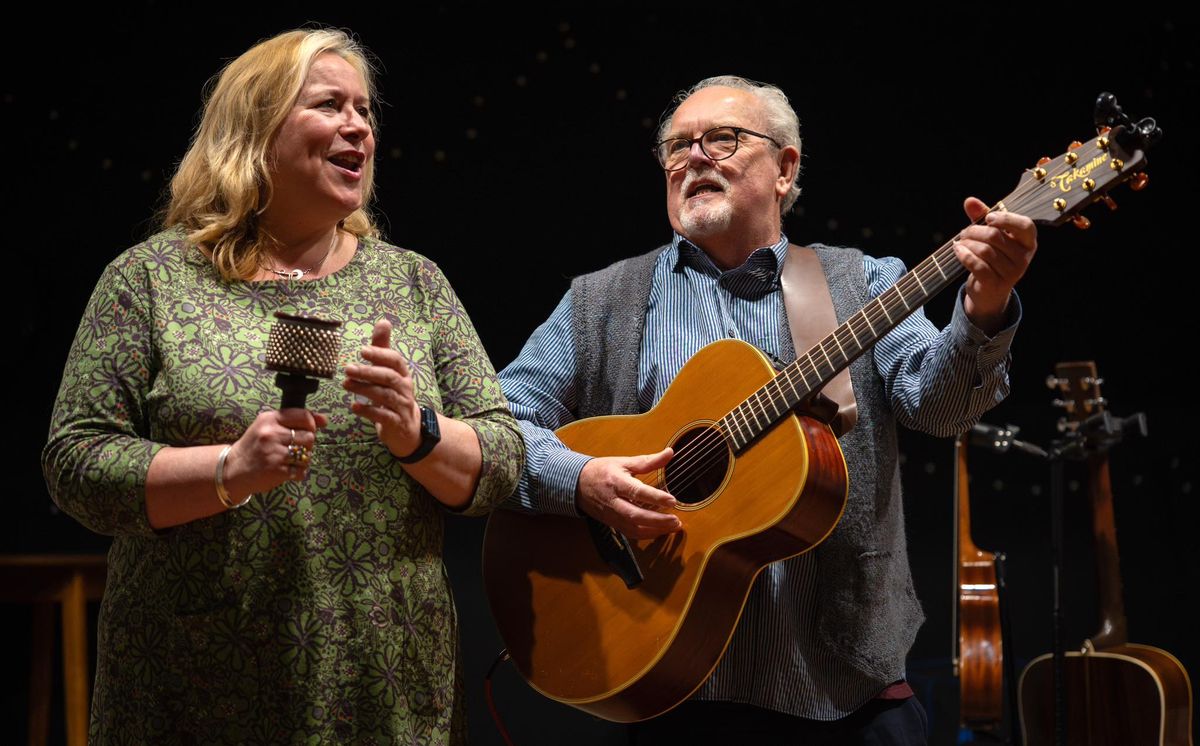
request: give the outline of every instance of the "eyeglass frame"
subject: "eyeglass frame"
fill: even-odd
[[[668,173],[686,168],[687,158],[684,158],[680,165],[674,168],[668,168],[660,152],[662,144],[674,141],[688,141],[687,151],[690,152],[692,145],[700,144],[701,151],[710,161],[720,161],[732,157],[737,151],[741,144],[740,135],[743,133],[762,138],[770,142],[781,150],[783,146],[771,136],[738,126],[722,125],[708,129],[697,138],[672,137],[661,140],[652,146],[652,153],[662,169]],[[714,158],[705,148],[703,140],[711,133],[722,129],[728,129],[734,131],[735,137],[735,145],[729,154]]]

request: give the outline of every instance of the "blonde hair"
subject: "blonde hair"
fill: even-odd
[[[188,241],[210,249],[214,266],[226,281],[252,278],[263,263],[264,255],[276,241],[260,226],[258,218],[271,201],[271,153],[275,137],[296,101],[313,63],[323,53],[334,53],[345,59],[362,76],[369,98],[375,99],[374,73],[365,49],[346,33],[335,29],[298,29],[261,41],[228,64],[209,84],[200,124],[170,184],[170,200],[163,219],[163,227],[181,226],[188,230]],[[363,164],[363,204],[340,223],[342,229],[355,235],[380,235],[368,209],[373,195],[373,161]],[[375,127],[373,112],[370,124]]]

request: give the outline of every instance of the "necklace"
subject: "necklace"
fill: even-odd
[[[271,266],[266,267],[274,274],[287,279],[298,280],[320,268],[336,246],[339,236],[339,230],[335,228],[331,242],[324,255],[313,265],[306,269],[297,268],[289,270],[283,270]]]

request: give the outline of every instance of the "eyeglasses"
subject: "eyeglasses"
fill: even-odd
[[[727,159],[735,154],[741,141],[741,134],[751,135],[768,140],[778,148],[783,146],[770,136],[741,127],[729,126],[722,126],[708,130],[697,138],[670,138],[657,143],[653,149],[658,162],[667,171],[674,171],[684,168],[687,163],[692,145],[698,142],[702,151],[710,160],[717,161]]]

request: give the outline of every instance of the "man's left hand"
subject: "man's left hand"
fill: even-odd
[[[972,197],[965,200],[964,209],[973,223],[983,217],[982,224],[970,226],[961,232],[953,246],[959,261],[971,273],[966,282],[964,310],[973,324],[990,336],[1003,328],[1008,301],[1015,284],[1025,273],[1037,249],[1037,230],[1032,220],[1024,216],[1005,211],[988,212],[988,206],[978,199]]]

